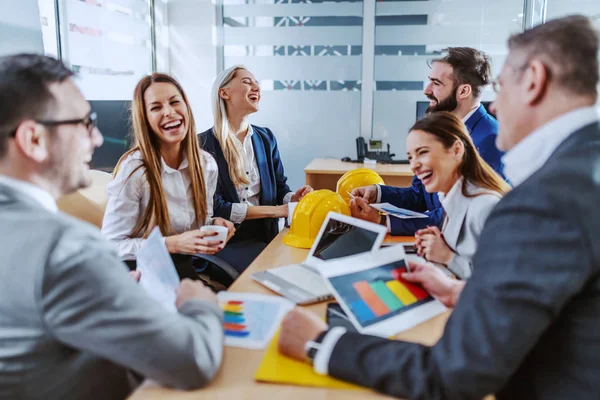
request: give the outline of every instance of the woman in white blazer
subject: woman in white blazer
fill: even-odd
[[[493,208],[510,187],[480,156],[464,124],[453,113],[440,112],[431,114],[415,123],[409,132],[407,139],[407,152],[412,170],[431,194],[437,192],[445,212],[445,217],[441,230],[437,227],[429,227],[416,232],[416,247],[419,255],[432,262],[442,265],[459,278],[466,279],[471,275],[473,257],[477,248],[477,243],[485,221]]]

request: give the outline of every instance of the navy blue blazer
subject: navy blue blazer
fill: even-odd
[[[401,219],[390,217],[391,235],[413,235],[418,230],[430,226],[441,226],[443,221],[443,209],[436,193],[431,194],[427,192],[419,179],[415,176],[412,182],[412,186],[407,188],[400,188],[389,186],[381,186],[381,202],[387,202],[397,206],[427,214],[429,218],[411,219]],[[477,149],[484,160],[497,172],[504,178],[501,158],[504,153],[498,150],[495,144],[498,128],[498,123],[494,117],[487,113],[486,109],[481,105],[469,118],[465,124]]]
[[[260,205],[269,206],[282,205],[284,196],[291,191],[288,185],[279,153],[276,140],[271,130],[267,128],[252,125],[253,130],[252,143],[261,181]],[[213,207],[214,216],[229,219],[231,215],[232,203],[240,203],[235,186],[230,178],[228,165],[223,153],[222,149],[211,128],[198,135],[201,147],[213,156],[218,164],[219,176]],[[231,241],[248,240],[255,240],[268,243],[279,233],[278,219],[270,218],[247,220],[241,223],[237,228],[236,234]]]

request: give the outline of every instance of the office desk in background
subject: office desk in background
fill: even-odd
[[[362,400],[390,398],[373,392],[339,390],[283,385],[254,382],[254,375],[263,357],[264,351],[225,347],[223,362],[218,376],[209,386],[201,390],[186,392],[162,387],[147,381],[131,395],[130,400],[177,399],[212,399],[216,400],[243,399],[276,399],[297,400],[310,398],[314,400],[360,399]],[[293,248],[282,244],[282,238],[288,230],[286,229],[279,234],[228,290],[232,292],[242,292],[275,295],[251,279],[253,273],[279,266],[302,262],[308,254],[308,250]],[[440,338],[450,312],[449,311],[398,335],[398,339],[432,345]],[[305,307],[324,318],[327,303],[319,303]],[[385,240],[397,243],[414,241],[413,237],[389,237]]]
[[[306,184],[311,186],[315,189],[329,189],[335,192],[337,182],[343,174],[353,169],[360,168],[368,168],[372,169],[379,174],[387,185],[399,187],[405,187],[410,186],[414,175],[409,166],[405,164],[377,164],[373,166],[369,166],[362,163],[357,163],[343,162],[338,159],[314,159],[305,169]]]

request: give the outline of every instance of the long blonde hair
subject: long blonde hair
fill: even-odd
[[[150,127],[148,122],[144,97],[146,90],[154,83],[168,83],[174,85],[179,91],[188,110],[187,121],[187,133],[182,142],[182,149],[187,156],[192,192],[194,196],[193,203],[196,225],[203,224],[207,215],[206,190],[203,169],[194,118],[186,95],[180,84],[173,78],[165,74],[155,73],[141,78],[134,91],[134,96],[131,106],[132,133],[134,137],[134,142],[131,149],[122,156],[115,167],[115,176],[118,171],[122,162],[131,154],[140,151],[142,156],[142,163],[131,172],[127,180],[140,168],[144,167],[144,173],[150,188],[149,202],[132,231],[131,236],[136,238],[140,235],[147,237],[154,226],[158,226],[164,236],[174,234],[169,216],[165,193],[162,185],[161,168],[160,140]]]
[[[249,184],[250,182],[245,172],[244,166],[242,162],[242,155],[240,149],[235,142],[235,138],[230,133],[230,129],[225,102],[219,95],[220,90],[228,85],[233,79],[238,70],[248,70],[242,65],[234,65],[220,73],[216,78],[212,88],[212,101],[214,121],[213,133],[220,145],[226,161],[228,165],[228,170],[231,180],[236,187]]]
[[[484,193],[483,192],[469,193],[467,189],[467,182],[470,182],[476,186],[497,193],[501,196],[507,193],[511,188],[483,159],[478,152],[466,127],[460,119],[454,115],[448,112],[434,112],[417,121],[409,131],[423,131],[432,135],[443,145],[445,149],[449,149],[458,141],[462,142],[464,146],[464,153],[462,161],[458,168],[459,174],[464,177],[461,193],[466,197],[475,197]]]

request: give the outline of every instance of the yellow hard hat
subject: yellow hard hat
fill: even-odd
[[[292,223],[289,231],[283,238],[283,243],[292,247],[305,248],[311,248],[328,213],[331,211],[350,216],[350,211],[349,207],[339,194],[327,189],[316,190],[303,197],[295,208],[292,218]]]
[[[336,192],[341,195],[344,200],[349,204],[350,198],[349,193],[352,193],[353,190],[360,187],[376,184],[384,184],[384,182],[380,175],[371,169],[367,168],[356,168],[358,169],[351,170],[345,173],[337,182]]]

